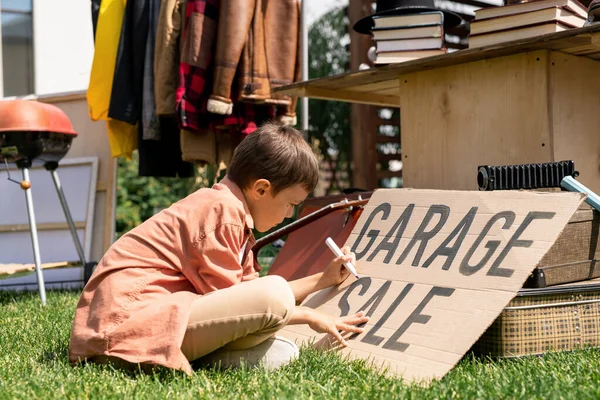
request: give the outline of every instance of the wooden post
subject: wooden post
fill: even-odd
[[[371,105],[353,104],[351,108],[352,161],[353,165],[352,174],[352,186],[368,190],[372,190],[378,186],[376,171],[378,158],[378,153],[376,145],[377,128],[376,119],[376,107]],[[371,0],[350,0],[348,9],[350,40],[350,67],[352,72],[357,71],[360,64],[368,62],[367,51],[372,44],[370,36],[356,33],[352,28],[355,22],[365,16],[372,14]]]

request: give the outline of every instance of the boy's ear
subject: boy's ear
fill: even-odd
[[[258,199],[262,197],[268,193],[271,188],[271,185],[269,181],[265,179],[259,179],[255,181],[251,187],[251,191],[252,195],[255,199]]]

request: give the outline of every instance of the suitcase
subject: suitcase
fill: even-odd
[[[532,273],[524,285],[525,288],[543,288],[567,283],[587,280],[600,277],[600,266],[598,262],[600,258],[599,233],[600,227],[600,213],[584,204],[573,216],[563,231]]]
[[[581,349],[585,346],[600,347],[600,278],[572,284],[560,285],[548,288],[522,289],[475,344],[471,350],[476,354],[499,358],[508,358],[529,355],[540,355],[550,351]]]

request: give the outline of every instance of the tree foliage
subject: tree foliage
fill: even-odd
[[[340,188],[336,186],[340,172],[345,171],[349,178],[351,175],[350,163],[351,159],[350,110],[350,104],[345,102],[309,99],[309,138],[317,147],[320,155],[333,173],[332,184],[327,192],[333,192]],[[349,62],[349,53],[345,46],[349,43],[348,24],[348,19],[342,7],[330,11],[314,22],[309,31],[309,78],[325,77],[346,72]]]
[[[132,160],[128,162],[124,158],[119,159],[118,167],[117,190],[116,231],[118,237],[140,224],[162,209],[183,198],[204,185],[202,179],[194,178],[163,178],[141,177],[138,173],[137,151]]]

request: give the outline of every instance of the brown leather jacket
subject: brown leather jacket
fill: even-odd
[[[292,83],[300,78],[300,4],[298,0],[221,0],[213,85],[213,90],[209,100],[208,108],[210,112],[225,114],[231,112],[232,96],[234,101],[264,102],[283,106],[284,112],[278,111],[278,115],[295,116],[295,103],[289,96],[271,93],[272,88]],[[234,87],[237,93],[231,92]]]
[[[178,72],[180,56],[180,39],[183,29],[183,19],[185,7],[185,0],[162,0],[157,28],[156,39],[154,65],[155,102],[157,115],[167,115],[171,116],[176,114],[176,102],[175,95],[178,84]]]
[[[265,102],[279,105],[277,115],[288,123],[294,123],[297,98],[271,93],[272,88],[299,81],[301,77],[300,14],[300,2],[296,0],[221,0],[213,85],[213,90],[209,104],[209,111],[224,114],[231,113],[232,96],[239,101]],[[155,52],[155,100],[158,115],[175,115],[175,92],[177,87],[180,47],[180,37],[183,31],[185,0],[162,0],[159,19]],[[237,70],[238,82],[234,85]],[[233,87],[238,93],[231,93]]]

